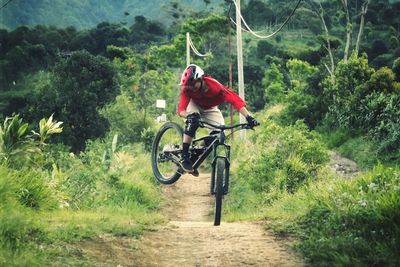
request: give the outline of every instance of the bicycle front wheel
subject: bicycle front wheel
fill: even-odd
[[[183,172],[181,171],[178,163],[181,156],[182,150],[182,144],[183,130],[181,126],[173,122],[166,122],[160,129],[156,135],[153,142],[152,149],[151,157],[152,167],[153,172],[156,178],[160,183],[167,184],[171,184],[175,182],[179,179]]]
[[[220,225],[221,217],[222,204],[223,194],[223,183],[225,172],[225,160],[221,158],[218,158],[216,164],[216,170],[215,193],[215,199],[214,220],[214,225],[216,226]]]

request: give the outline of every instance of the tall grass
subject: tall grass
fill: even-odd
[[[278,232],[295,234],[303,239],[298,247],[312,263],[321,266],[346,266],[350,265],[363,266],[397,266],[400,262],[400,239],[400,169],[378,165],[371,171],[354,180],[334,179],[322,180],[301,189],[295,194],[287,195],[268,208],[265,213],[269,221],[268,227]]]
[[[232,187],[224,206],[225,217],[231,220],[264,219],[267,228],[281,235],[292,235],[300,241],[296,246],[314,266],[400,266],[400,187],[400,167],[393,165],[392,167],[379,164],[357,177],[349,178],[341,178],[336,176],[327,165],[327,149],[317,133],[308,131],[302,123],[284,128],[271,119],[277,112],[258,114],[262,124],[246,141],[235,142],[232,169]],[[336,133],[337,138],[333,147],[339,146],[347,153],[353,148],[360,149],[354,154],[360,159],[362,150],[372,160],[377,158],[372,154],[373,149],[366,140],[343,137],[340,133]],[[366,163],[366,168],[374,163],[364,158],[362,162]]]
[[[23,168],[18,171],[5,166],[0,166],[0,266],[34,266],[91,265],[90,260],[81,256],[75,246],[79,241],[94,239],[101,235],[136,237],[149,227],[164,220],[157,210],[161,201],[160,193],[152,175],[149,157],[141,145],[124,145],[112,142],[114,134],[103,140],[98,140],[88,143],[87,149],[79,155],[72,154],[58,145],[48,145],[44,152],[43,168]],[[104,152],[108,153],[107,159],[103,158]]]

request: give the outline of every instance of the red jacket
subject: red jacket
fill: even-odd
[[[203,81],[207,84],[208,88],[208,92],[195,92],[185,87],[182,88],[180,95],[180,99],[178,107],[178,114],[184,110],[185,112],[191,98],[195,104],[204,109],[209,109],[215,106],[217,106],[225,102],[225,101],[229,103],[233,106],[238,110],[246,106],[246,104],[239,96],[229,89],[210,76],[203,76]]]

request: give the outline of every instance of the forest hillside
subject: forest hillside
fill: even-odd
[[[164,187],[155,180],[150,160],[153,141],[165,118],[184,127],[184,121],[176,115],[180,92],[178,81],[186,64],[187,32],[191,42],[191,63],[197,64],[218,81],[238,92],[238,72],[234,1],[173,1],[158,5],[161,1],[103,1],[101,6],[95,1],[13,1],[5,1],[1,8],[0,47],[0,266],[96,266],[99,260],[84,253],[83,246],[99,240],[112,240],[128,249],[135,249],[131,242],[168,223],[169,215],[163,213],[172,199],[166,199]],[[400,2],[386,0],[328,1],[306,0],[298,1],[251,0],[242,2],[241,13],[248,26],[242,33],[244,82],[246,107],[261,124],[241,140],[236,133],[232,139],[231,188],[223,203],[223,222],[257,222],[274,237],[294,239],[289,249],[297,252],[306,264],[318,266],[400,266],[400,51]],[[335,158],[345,159],[357,165],[357,172],[342,176],[337,170]],[[228,123],[231,110],[227,103],[219,106]],[[211,170],[206,160],[201,172],[206,176]],[[165,100],[165,108],[157,107],[157,100]],[[233,111],[232,122],[238,122],[238,113]],[[110,266],[121,264],[110,257]]]
[[[135,16],[145,16],[150,19],[156,20],[164,24],[168,24],[172,23],[174,17],[180,16],[185,17],[187,12],[189,13],[198,10],[209,13],[221,9],[220,6],[223,0],[215,1],[202,1],[186,0],[174,1],[154,0],[150,1],[130,0],[101,0],[93,1],[89,0],[77,1],[69,1],[57,0],[51,1],[43,0],[31,1],[13,0],[6,7],[0,11],[1,16],[0,23],[0,27],[4,28],[13,29],[21,25],[27,25],[31,26],[40,25],[50,25],[60,27],[66,27],[71,26],[79,29],[90,28],[104,21],[116,23],[132,24]]]

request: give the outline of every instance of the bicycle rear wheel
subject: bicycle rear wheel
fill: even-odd
[[[222,205],[223,193],[224,195],[223,188],[223,183],[225,172],[225,160],[221,158],[218,158],[216,164],[216,170],[215,193],[215,199],[214,220],[214,225],[216,226],[220,225],[221,217]]]
[[[177,124],[173,122],[166,122],[160,129],[156,135],[153,142],[152,149],[151,157],[152,169],[154,174],[156,178],[160,183],[167,184],[171,184],[175,182],[179,179],[183,172],[180,168],[178,163],[181,156],[182,150],[182,143],[183,131],[182,127]]]

